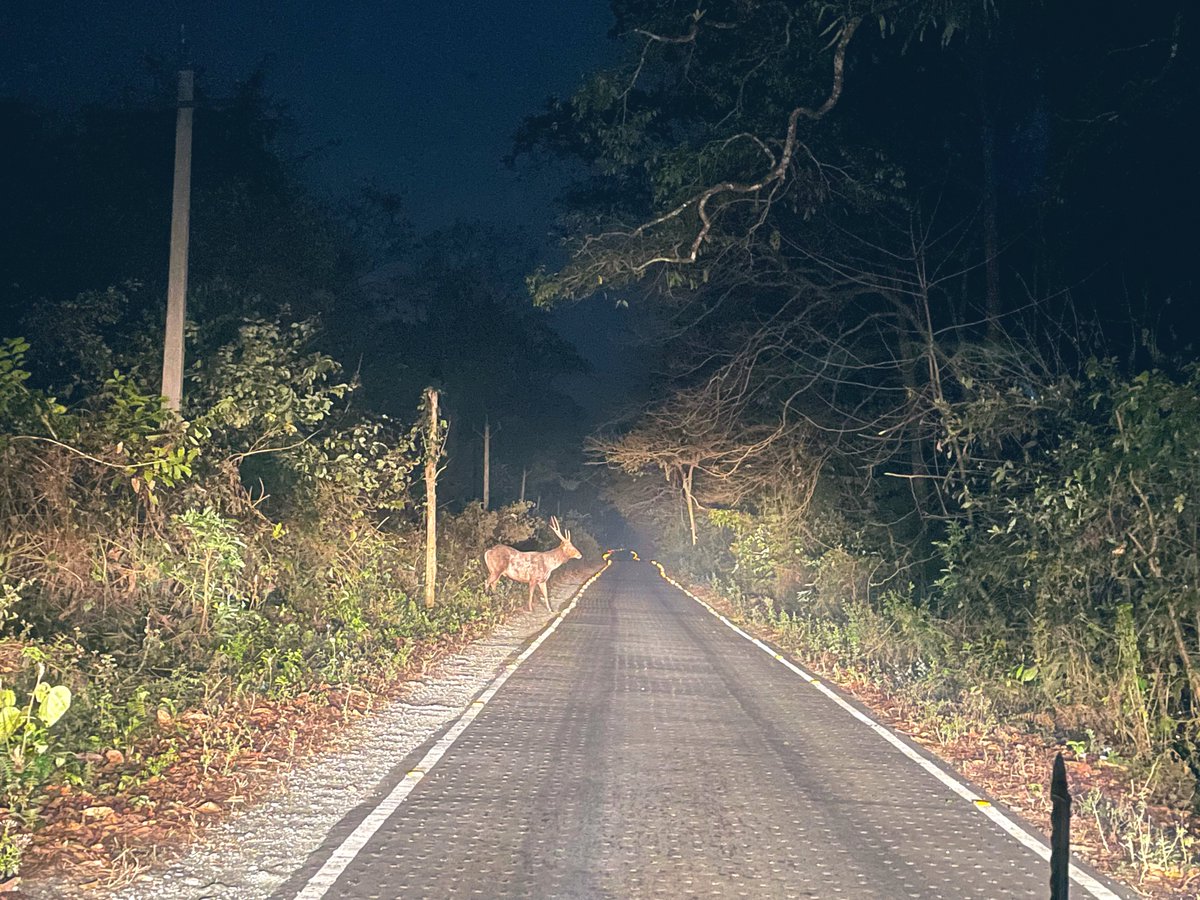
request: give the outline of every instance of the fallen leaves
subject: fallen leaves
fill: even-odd
[[[365,716],[405,691],[406,681],[424,672],[438,659],[480,637],[491,625],[478,623],[451,638],[427,641],[411,650],[406,671],[371,683],[352,685],[319,683],[307,692],[279,700],[260,697],[174,713],[160,707],[155,714],[158,731],[127,752],[116,749],[78,754],[96,770],[96,784],[91,791],[63,784],[49,786],[40,810],[44,825],[35,832],[21,866],[26,888],[41,883],[59,890],[70,887],[77,892],[126,883],[150,861],[176,852],[230,810],[267,794],[290,764],[336,743],[344,726]],[[150,772],[146,763],[156,759],[170,760]],[[3,882],[0,892],[14,889]]]

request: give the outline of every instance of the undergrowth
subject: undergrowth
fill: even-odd
[[[423,453],[418,430],[387,419],[354,414],[344,401],[355,387],[331,358],[308,349],[314,325],[250,321],[191,370],[182,417],[169,412],[136,368],[98,383],[73,385],[71,408],[31,383],[26,341],[0,344],[0,741],[0,805],[5,815],[0,841],[0,878],[15,873],[30,832],[40,826],[48,786],[62,783],[86,790],[130,791],[146,779],[162,776],[181,757],[182,723],[192,712],[253,707],[254,698],[285,699],[321,686],[372,683],[404,669],[420,645],[502,617],[512,594],[485,592],[481,553],[490,542],[522,543],[540,535],[526,505],[441,516],[437,603],[423,606],[423,516],[410,481]],[[229,766],[239,747],[214,745],[203,754],[205,768]],[[100,774],[111,759],[121,760],[119,780]]]

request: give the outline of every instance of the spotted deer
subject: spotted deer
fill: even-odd
[[[485,552],[484,559],[488,572],[487,588],[492,589],[502,575],[516,582],[528,583],[529,587],[527,611],[532,611],[535,588],[540,590],[548,612],[552,610],[548,599],[547,580],[556,569],[570,559],[578,559],[583,556],[571,542],[569,531],[563,532],[556,517],[551,517],[550,528],[561,542],[557,548],[548,551],[532,552],[520,551],[503,544],[494,545]]]

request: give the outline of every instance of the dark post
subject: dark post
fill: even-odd
[[[1064,760],[1060,752],[1054,762],[1051,786],[1052,811],[1051,816],[1052,831],[1051,838],[1051,900],[1067,900],[1069,891],[1069,873],[1070,855],[1069,838],[1071,807],[1071,798],[1068,786]]]

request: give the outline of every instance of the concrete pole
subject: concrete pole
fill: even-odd
[[[181,409],[184,360],[184,325],[186,317],[190,203],[190,183],[194,97],[194,71],[182,68],[178,74],[178,102],[168,287],[166,327],[161,390],[168,407],[177,412]]]
[[[485,426],[483,434],[483,479],[482,506],[485,511],[489,508],[490,492],[490,421],[485,417]]]

